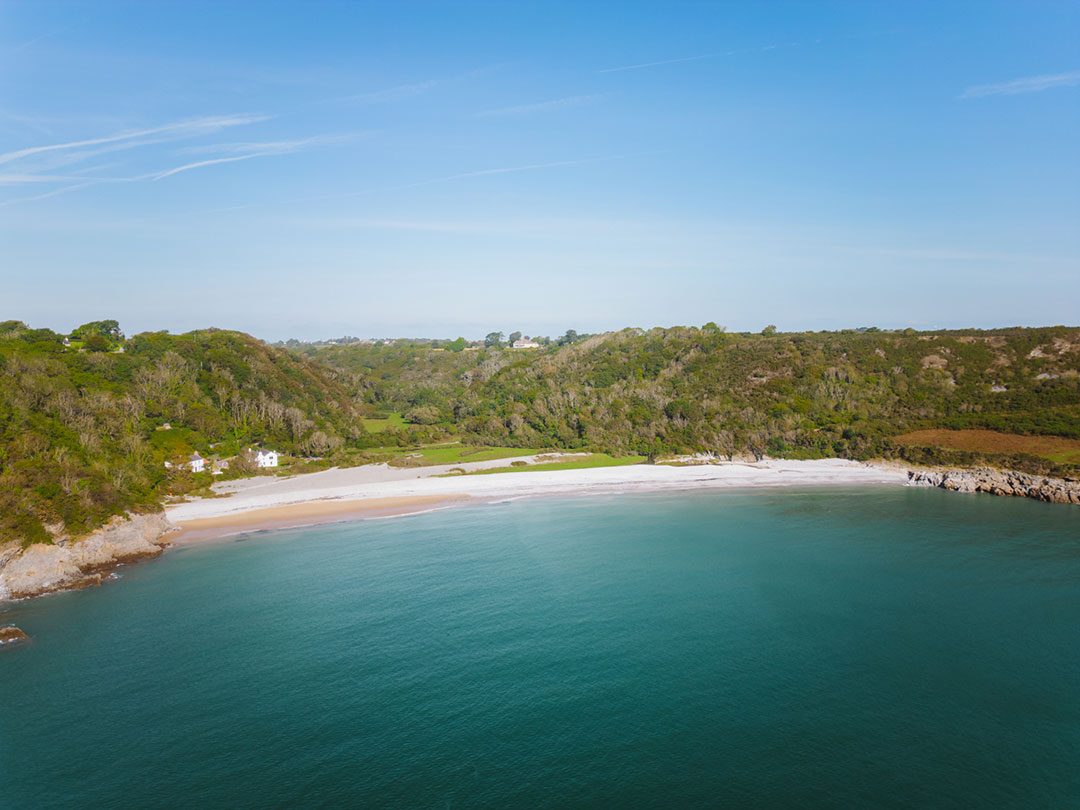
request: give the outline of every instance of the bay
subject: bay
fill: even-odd
[[[118,582],[0,607],[0,623],[20,625],[32,640],[0,653],[0,808],[542,807],[1060,807],[1080,805],[1080,521],[1075,507],[918,489],[868,488],[678,493],[528,500],[240,537],[171,551],[158,560],[121,569]]]

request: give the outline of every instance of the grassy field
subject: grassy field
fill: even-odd
[[[337,461],[347,466],[369,463],[388,463],[394,466],[424,466],[483,461],[532,455],[542,452],[536,449],[465,445],[453,440],[452,442],[407,448],[394,446],[366,448],[361,451],[353,451]]]
[[[566,461],[560,461],[517,467],[498,468],[471,472],[465,474],[472,475],[479,475],[512,472],[544,471],[581,469],[632,465],[641,463],[645,461],[645,456],[625,456],[615,457],[602,453],[596,453]]]
[[[401,414],[393,413],[383,418],[366,418],[362,420],[365,428],[370,433],[377,433],[382,432],[391,428],[400,429],[405,427],[406,423]]]
[[[1049,436],[1011,434],[979,429],[957,430],[936,429],[917,431],[895,437],[896,442],[903,445],[921,447],[935,447],[973,452],[1000,454],[1024,454],[1044,458],[1056,463],[1071,464],[1080,464],[1080,440]]]
[[[439,447],[427,447],[420,450],[424,458],[428,463],[437,464],[484,461],[534,455],[541,452],[537,449],[521,448],[490,447],[462,445]]]

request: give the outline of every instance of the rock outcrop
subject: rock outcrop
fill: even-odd
[[[4,627],[0,627],[0,646],[29,638],[24,632],[18,628],[13,626],[8,626]]]
[[[1043,477],[1015,471],[985,468],[961,469],[908,470],[908,485],[936,487],[959,492],[980,492],[998,495],[1025,497],[1048,502],[1080,504],[1080,480]]]
[[[25,549],[9,549],[0,554],[0,599],[21,598],[56,591],[97,585],[118,564],[154,557],[161,554],[167,544],[163,537],[174,528],[163,513],[114,518],[102,529],[82,539],[61,541],[56,544],[34,544]]]

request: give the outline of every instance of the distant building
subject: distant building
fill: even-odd
[[[512,349],[525,349],[540,348],[540,344],[527,337],[513,341]]]
[[[170,461],[166,460],[165,459],[164,464],[165,469],[173,469],[173,465]]]
[[[211,462],[211,475],[221,475],[225,469],[229,468],[228,460],[222,459]]]
[[[272,450],[264,450],[260,449],[254,452],[254,460],[257,467],[262,468],[266,468],[277,467],[279,463],[279,457],[277,452]]]
[[[203,472],[205,468],[205,464],[206,460],[196,451],[190,456],[188,463],[192,472],[195,473]]]

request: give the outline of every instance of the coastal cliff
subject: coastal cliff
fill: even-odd
[[[113,518],[108,525],[88,536],[77,540],[61,537],[53,544],[35,544],[23,549],[16,545],[0,549],[0,600],[33,596],[60,590],[81,588],[100,584],[103,578],[117,565],[158,556],[167,544],[163,538],[174,526],[163,513]]]
[[[983,467],[971,469],[908,470],[908,485],[918,486],[937,487],[956,492],[979,492],[998,495],[1025,497],[1046,502],[1080,504],[1080,480],[1044,477],[1008,470],[1001,470]]]

